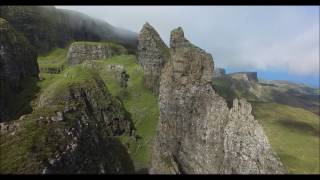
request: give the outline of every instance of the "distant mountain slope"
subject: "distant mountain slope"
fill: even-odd
[[[56,47],[63,47],[72,41],[84,40],[93,41],[112,41],[123,45],[130,50],[135,51],[137,44],[137,34],[111,25],[106,22],[92,18],[84,14],[70,10],[58,9],[54,7],[44,6],[0,6],[0,17],[5,19],[18,31],[23,33],[33,46],[35,46],[40,54],[46,53]]]
[[[274,102],[295,107],[299,107],[310,111],[315,113],[319,115],[320,100],[320,96],[319,89],[312,88],[304,85],[296,84],[292,82],[282,81],[271,81],[261,80],[250,76],[250,74],[240,73],[233,73],[231,74],[215,76],[213,84],[218,93],[224,97],[230,104],[234,98],[239,97],[243,97],[251,101]]]

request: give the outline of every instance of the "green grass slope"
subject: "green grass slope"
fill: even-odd
[[[132,120],[135,124],[136,132],[139,137],[135,140],[124,137],[121,137],[122,141],[123,141],[129,145],[129,150],[131,154],[137,171],[142,171],[146,170],[149,166],[151,155],[151,145],[152,139],[155,135],[159,114],[158,103],[156,98],[151,91],[145,88],[143,84],[143,71],[137,63],[136,57],[132,55],[122,55],[120,56],[116,56],[106,60],[94,61],[96,63],[99,70],[99,73],[108,86],[108,88],[113,95],[119,97],[122,101],[126,109],[131,115]],[[128,82],[128,86],[126,90],[122,89],[111,72],[107,71],[105,67],[109,64],[118,64],[123,65],[126,71],[130,77]]]
[[[119,98],[123,103],[125,108],[131,115],[131,117],[135,125],[136,129],[137,138],[135,139],[123,136],[124,137],[118,137],[127,145],[137,171],[144,172],[148,169],[151,157],[151,145],[152,139],[155,135],[159,114],[157,99],[150,90],[146,89],[143,84],[143,71],[138,64],[135,55],[120,55],[107,59],[92,61],[95,65],[95,70],[102,78],[111,94]],[[66,49],[56,49],[44,56],[40,56],[38,59],[40,70],[40,76],[42,80],[38,83],[41,91],[53,83],[55,84],[58,81],[62,81],[60,74],[55,74],[55,72],[48,71],[48,68],[57,69],[65,69],[64,72],[67,72],[70,67],[66,66],[65,67],[67,51]],[[113,72],[108,71],[106,66],[110,64],[118,64],[123,65],[129,77],[128,86],[126,89],[121,88]]]
[[[58,73],[62,71],[65,66],[66,61],[67,49],[56,48],[51,52],[46,55],[39,56],[38,59],[39,68],[41,72],[54,73]]]
[[[319,117],[313,113],[300,108],[296,108],[275,103],[269,103],[253,102],[253,113],[255,117],[262,125],[274,150],[279,156],[281,160],[288,169],[290,173],[313,173],[318,174],[320,173],[319,166],[319,155],[320,147],[319,140],[320,142],[319,133]]]

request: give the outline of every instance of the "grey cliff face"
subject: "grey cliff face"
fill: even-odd
[[[0,86],[1,90],[0,95],[0,110],[1,108],[0,117],[0,122],[7,119],[6,106],[4,103],[7,102],[5,98],[5,93],[18,93],[22,90],[22,86],[23,82],[30,78],[38,78],[39,70],[37,60],[37,54],[26,38],[17,32],[10,25],[5,19],[0,18],[0,34],[1,32],[0,41]]]
[[[160,85],[159,104],[160,114],[156,137],[153,145],[152,162],[152,167],[149,173],[173,173],[177,174],[182,173],[190,174],[225,173],[250,173],[254,174],[265,173],[283,173],[287,171],[273,153],[265,135],[261,127],[251,114],[251,105],[243,99],[239,100],[235,99],[231,109],[228,108],[226,101],[215,92],[211,84],[213,79],[213,61],[212,56],[189,42],[184,36],[182,28],[177,28],[171,32],[170,47],[170,52],[171,58],[162,71]]]
[[[169,55],[169,51],[167,46],[162,40],[159,35],[153,27],[147,23],[146,23],[140,32],[139,37],[138,46],[138,50],[137,54],[139,63],[142,67],[144,71],[144,86],[150,89],[157,95],[159,94],[159,87],[161,71],[164,65],[168,61]]]
[[[70,45],[67,56],[68,62],[69,65],[73,65],[80,64],[85,61],[92,60],[96,60],[109,58],[113,56],[123,54],[127,54],[127,50],[123,47],[122,46],[110,43],[86,42],[77,42]]]

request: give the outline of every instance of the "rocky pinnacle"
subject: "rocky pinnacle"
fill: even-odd
[[[159,102],[160,114],[156,137],[154,141],[150,173],[154,173],[177,174],[181,173],[192,174],[209,174],[213,173],[224,174],[238,173],[243,174],[252,174],[285,173],[286,171],[282,164],[273,152],[260,124],[254,118],[251,113],[252,107],[246,100],[242,99],[233,101],[233,106],[229,109],[225,100],[214,91],[212,85],[214,65],[212,56],[189,42],[184,36],[183,29],[180,27],[171,32],[170,45],[170,60],[167,62],[162,70],[160,82]]]

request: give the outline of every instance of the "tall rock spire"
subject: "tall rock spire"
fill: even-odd
[[[141,30],[139,35],[138,54],[138,60],[144,71],[144,84],[147,88],[152,90],[157,96],[159,92],[159,84],[160,80],[161,70],[166,62],[168,61],[169,57],[169,52],[168,48],[154,28],[148,23],[146,23]]]
[[[233,107],[229,109],[225,100],[216,93],[212,87],[213,69],[213,61],[212,56],[189,42],[184,36],[183,30],[179,27],[171,32],[170,45],[170,61],[166,63],[161,74],[159,101],[160,114],[156,137],[153,145],[152,162],[152,167],[149,173],[193,173],[197,174],[216,173],[243,173],[247,174],[272,173],[282,173],[286,172],[284,167],[274,154],[261,127],[251,114],[251,105],[243,99],[239,100],[235,99],[233,103]]]

